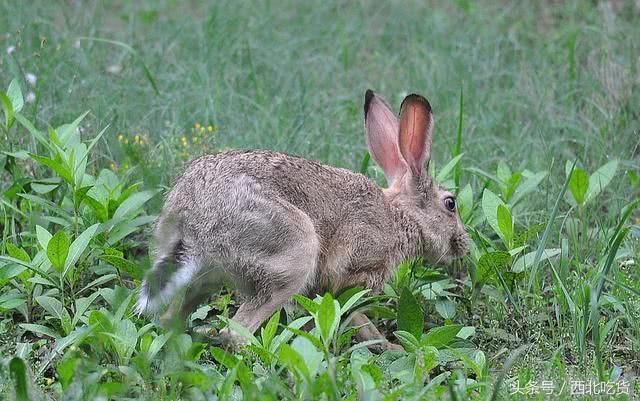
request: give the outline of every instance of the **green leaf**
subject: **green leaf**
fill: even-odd
[[[315,336],[309,332],[302,330],[289,326],[287,326],[287,330],[292,333],[298,336],[304,337],[313,343],[316,348],[321,349],[325,348],[325,346],[320,338]],[[272,345],[272,348],[277,348]]]
[[[522,173],[517,172],[512,174],[506,182],[504,187],[502,191],[503,198],[507,201],[509,201],[517,188],[518,188],[522,179]]]
[[[265,326],[261,330],[261,336],[262,344],[264,348],[269,349],[271,342],[276,334],[281,313],[278,310],[269,320]]]
[[[54,339],[59,338],[59,334],[49,327],[43,325],[37,324],[22,323],[18,325],[24,329],[32,332],[38,334],[50,337]]]
[[[72,327],[75,327],[89,307],[95,300],[99,296],[99,292],[94,292],[88,297],[77,298],[75,301],[75,306],[74,315],[72,321]]]
[[[310,377],[314,377],[324,358],[322,352],[318,350],[308,338],[298,336],[293,339],[291,346],[302,358],[306,367],[307,367]]]
[[[30,264],[31,260],[29,256],[25,250],[19,247],[8,241],[6,241],[5,244],[7,251],[8,254],[12,257]]]
[[[336,306],[333,298],[330,293],[326,293],[323,297],[316,316],[316,324],[324,341],[325,345],[329,344],[332,337],[336,321]]]
[[[483,193],[482,202],[482,208],[486,219],[488,223],[497,234],[502,235],[498,221],[497,210],[499,205],[504,205],[504,203],[498,196],[488,189],[485,189]]]
[[[631,184],[632,188],[634,188],[634,189],[639,185],[640,181],[640,177],[636,172],[632,170],[628,170],[627,173],[627,175]]]
[[[69,239],[67,235],[64,231],[59,231],[48,241],[47,250],[47,256],[50,261],[56,270],[60,273],[63,269],[69,252]]]
[[[435,306],[436,310],[441,317],[445,319],[454,319],[456,312],[456,303],[447,299],[437,301]]]
[[[62,384],[62,389],[65,390],[73,380],[76,376],[76,369],[81,359],[78,357],[67,357],[57,364],[56,369],[61,386]]]
[[[360,168],[359,170],[360,174],[367,176],[370,159],[370,155],[369,152],[365,152],[365,153],[361,162]]]
[[[529,266],[533,265],[537,251],[533,251],[524,255],[515,261],[511,269],[512,272],[516,273],[520,273],[525,271]],[[561,250],[560,248],[554,248],[550,249],[546,249],[542,252],[540,257],[538,261],[542,261],[558,255],[560,254]]]
[[[585,201],[585,197],[589,188],[589,177],[586,171],[579,168],[575,168],[570,178],[569,183],[569,189],[573,197],[577,204],[583,205]]]
[[[22,305],[26,303],[26,300],[21,293],[17,295],[13,294],[10,296],[0,296],[0,311],[3,312],[11,310],[17,308]]]
[[[2,104],[2,108],[5,115],[5,128],[8,129],[13,125],[14,119],[13,104],[12,106],[11,101],[8,96],[4,93],[0,93],[0,103]]]
[[[57,128],[56,130],[58,138],[62,146],[65,148],[69,145],[74,144],[79,142],[80,138],[79,139],[78,127],[81,121],[85,118],[89,111],[85,111],[82,115],[75,119],[72,123],[63,125]]]
[[[449,325],[435,328],[429,330],[423,337],[421,342],[422,346],[431,346],[435,347],[439,349],[443,348],[450,344],[456,337],[462,328],[462,325]]]
[[[119,241],[127,236],[132,233],[138,231],[140,226],[145,225],[151,223],[156,220],[156,216],[149,216],[145,215],[145,216],[138,217],[133,219],[127,219],[121,220],[109,230],[108,235],[107,243],[112,246],[116,245]]]
[[[13,79],[10,83],[7,92],[7,96],[11,102],[13,109],[14,114],[21,111],[24,105],[24,101],[20,87],[16,79]]]
[[[310,380],[310,374],[308,369],[302,356],[294,349],[290,345],[286,344],[282,344],[281,348],[280,346],[279,359],[280,363],[286,366],[292,370],[296,375],[308,381]]]
[[[409,332],[416,338],[420,338],[422,335],[424,324],[424,316],[421,304],[419,302],[409,288],[405,286],[402,290],[398,304],[397,319],[397,324],[398,330]]]
[[[402,330],[394,331],[394,334],[398,339],[403,347],[407,352],[414,352],[420,348],[420,343],[416,337],[411,333]]]
[[[470,184],[467,184],[458,194],[457,199],[458,209],[462,220],[466,222],[470,216],[473,209],[473,190]]]
[[[234,369],[239,362],[239,359],[234,355],[228,352],[221,348],[217,347],[211,347],[210,352],[214,359],[221,365],[228,369]]]
[[[292,297],[306,310],[311,314],[316,314],[319,308],[319,304],[318,304],[312,300],[300,294],[296,294]]]
[[[51,316],[59,320],[67,335],[70,330],[71,318],[68,312],[61,302],[54,298],[47,296],[40,296],[35,298],[36,302]]]
[[[87,192],[92,188],[92,185],[88,185],[86,186],[77,188],[74,192],[74,206],[79,207],[79,206],[82,202],[86,196]],[[80,183],[77,184],[80,185]]]
[[[510,204],[513,205],[517,204],[520,200],[524,199],[524,196],[533,191],[538,187],[540,183],[547,175],[547,171],[544,171],[528,175],[527,174],[525,181],[523,182],[516,188],[512,197],[510,200]]]
[[[472,336],[475,335],[475,327],[471,326],[465,326],[460,329],[456,336],[459,338],[463,339],[467,339]]]
[[[615,175],[617,170],[618,164],[618,160],[612,160],[601,167],[592,174],[589,178],[588,190],[585,199],[585,203],[595,198],[603,189],[607,187]]]
[[[79,294],[90,288],[94,286],[99,286],[107,282],[115,279],[118,278],[117,274],[108,274],[99,277],[94,280],[86,285],[79,291],[75,294]]]
[[[101,224],[97,223],[88,228],[75,239],[69,248],[69,254],[65,264],[64,265],[63,277],[66,276],[71,267],[74,266],[84,251],[95,234],[100,225]]]
[[[44,166],[49,168],[71,185],[74,185],[74,182],[71,171],[67,165],[62,163],[60,160],[56,160],[34,154],[30,154],[31,158]]]
[[[118,219],[126,217],[132,217],[139,213],[142,206],[149,200],[159,192],[158,190],[148,190],[133,194],[120,204],[114,213],[113,219]]]
[[[513,237],[513,223],[511,214],[508,208],[503,204],[499,204],[497,208],[497,220],[499,229],[504,239],[507,246],[509,246]]]
[[[270,346],[269,351],[275,353],[279,348],[283,344],[287,342],[292,338],[295,333],[289,329],[298,330],[307,323],[312,320],[312,316],[304,316],[297,319],[292,322],[280,333],[274,337],[272,341]]]
[[[524,232],[520,232],[514,236],[513,247],[517,248],[525,245],[527,241],[539,232],[545,225],[544,223],[541,223],[531,226]]]
[[[52,146],[43,134],[38,130],[35,127],[26,117],[19,113],[15,113],[15,118],[22,126],[26,128],[29,133],[45,148],[52,151]]]
[[[148,357],[150,360],[153,359],[166,343],[169,339],[171,336],[171,332],[169,332],[155,337],[150,346],[148,352]]]
[[[62,182],[59,177],[52,177],[50,178],[31,182],[31,189],[37,193],[41,195],[49,193],[59,187]]]
[[[123,272],[135,279],[140,279],[143,277],[144,273],[140,267],[136,264],[130,261],[118,256],[110,255],[103,255],[99,258],[101,259],[117,268],[119,272]]]
[[[495,251],[482,254],[482,255],[478,261],[476,269],[476,285],[481,286],[485,283],[492,281],[496,274],[496,269],[502,272],[506,272],[506,269],[511,262],[511,256],[509,253],[501,251]]]
[[[498,163],[496,174],[498,178],[502,183],[505,186],[512,176],[512,172],[508,165],[502,160],[501,159]]]
[[[75,329],[75,330],[65,337],[57,339],[55,343],[56,344],[49,356],[44,362],[40,364],[40,367],[38,371],[38,375],[42,375],[46,371],[53,359],[57,357],[62,354],[62,351],[72,344],[77,344],[83,341],[85,337],[92,333],[95,327],[91,326],[84,326]]]
[[[26,270],[29,269],[25,265],[9,263],[8,264],[0,266],[0,288],[2,288],[4,283],[13,278],[18,276]],[[29,262],[23,262],[26,264]]]
[[[349,294],[348,293],[349,297],[344,302],[340,302],[342,305],[340,311],[340,315],[344,315],[353,307],[357,304],[359,300],[372,290],[368,289],[361,290],[363,289],[354,288],[357,292]],[[339,301],[341,301],[343,297],[339,297]],[[343,295],[345,294],[340,294]]]
[[[9,363],[9,370],[15,393],[15,397],[16,401],[30,401],[31,399],[28,393],[28,379],[27,368],[25,362],[20,358],[14,356]]]
[[[438,182],[442,182],[446,180],[451,173],[458,164],[463,156],[464,156],[464,153],[461,153],[451,159],[439,172],[436,177],[436,181]]]

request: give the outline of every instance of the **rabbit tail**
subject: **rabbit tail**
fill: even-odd
[[[152,268],[146,274],[141,287],[135,310],[136,314],[154,314],[159,313],[161,308],[169,303],[176,293],[190,283],[198,269],[197,265],[192,258],[188,257],[183,239],[182,224],[178,219],[172,216],[162,216],[158,222],[155,235],[156,248],[156,258]]]

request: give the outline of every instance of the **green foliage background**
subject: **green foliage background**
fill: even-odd
[[[638,218],[640,121],[640,10],[634,1],[509,2],[500,0],[439,2],[414,0],[405,2],[344,1],[96,2],[0,2],[0,80],[2,111],[0,135],[0,228],[0,394],[13,399],[362,399],[572,399],[571,382],[615,383],[620,400],[639,390],[640,328],[639,222]],[[447,269],[407,260],[380,296],[355,289],[310,300],[297,297],[298,308],[276,314],[240,352],[228,353],[210,344],[200,332],[220,329],[236,308],[236,295],[230,288],[193,313],[186,331],[167,331],[131,312],[136,288],[148,264],[149,229],[162,203],[162,194],[190,157],[229,148],[266,148],[293,153],[363,172],[384,185],[381,170],[366,161],[361,110],[364,90],[373,87],[396,106],[407,93],[418,92],[429,98],[436,116],[433,175],[458,195],[459,210],[475,241],[471,255]],[[374,353],[353,341],[349,321],[353,310],[366,311],[390,340],[402,344],[406,352]],[[312,319],[318,328],[309,331],[301,327]],[[520,386],[530,393],[515,394]]]

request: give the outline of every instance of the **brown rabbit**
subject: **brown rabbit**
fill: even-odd
[[[409,95],[402,102],[399,120],[380,96],[369,90],[365,94],[364,115],[369,152],[384,171],[389,187],[383,190],[367,177],[345,169],[327,166],[301,158],[271,151],[229,151],[192,160],[168,196],[156,228],[157,259],[142,285],[137,307],[139,313],[158,313],[181,290],[186,289],[185,301],[166,312],[163,320],[178,315],[183,318],[224,283],[234,284],[247,298],[232,319],[253,332],[270,316],[298,293],[312,296],[327,290],[336,291],[347,286],[360,285],[379,290],[401,260],[421,256],[433,263],[445,263],[468,252],[468,236],[457,213],[454,196],[437,185],[427,173],[434,123],[430,105],[426,99],[416,94]],[[363,314],[353,316],[354,323],[365,326],[360,331],[361,338],[382,337]],[[220,333],[224,341],[235,343],[241,341],[237,334],[225,329]]]

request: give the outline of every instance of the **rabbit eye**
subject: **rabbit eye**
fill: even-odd
[[[450,196],[444,199],[444,204],[447,210],[451,211],[455,211],[456,207],[456,205],[455,198]]]

